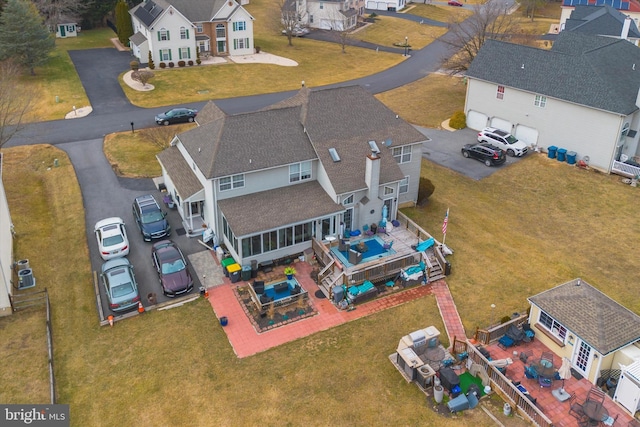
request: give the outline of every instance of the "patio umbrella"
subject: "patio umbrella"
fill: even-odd
[[[558,373],[559,377],[563,380],[561,391],[564,392],[564,384],[565,380],[571,377],[571,363],[569,359],[565,357],[563,357],[562,366],[558,369]]]
[[[382,217],[381,224],[382,226],[386,226],[387,219],[388,213],[388,209],[387,205],[383,205],[382,210]]]

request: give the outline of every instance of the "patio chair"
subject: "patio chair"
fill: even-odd
[[[619,415],[620,414],[616,414],[615,417],[608,416],[607,418],[602,420],[600,424],[600,426],[605,426],[607,427],[615,425],[615,423]]]
[[[363,233],[368,236],[373,236],[375,234],[374,232],[370,230],[369,226],[366,224],[362,226],[363,232]]]
[[[392,248],[394,242],[392,241],[388,243],[384,243],[383,245],[383,249],[388,251],[389,250]]]
[[[510,337],[507,335],[503,335],[498,341],[498,346],[504,350],[506,350],[506,348],[511,347],[515,345],[515,341]]]
[[[539,377],[537,370],[532,366],[525,366],[524,373],[526,378],[531,379],[538,379]]]
[[[575,392],[571,394],[570,401],[570,405],[569,414],[576,418],[576,419],[581,420],[585,415],[583,409],[583,405],[577,402],[577,398]]]
[[[532,350],[527,350],[519,353],[519,358],[522,362],[526,364],[529,357],[531,357],[533,354]]]
[[[604,402],[605,398],[605,393],[601,390],[597,388],[591,388],[588,393],[586,401],[593,401],[597,402],[601,404]]]

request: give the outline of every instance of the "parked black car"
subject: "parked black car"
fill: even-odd
[[[501,149],[488,143],[478,143],[476,144],[467,144],[462,149],[462,155],[466,158],[473,158],[483,162],[487,166],[493,166],[505,163],[506,159],[506,153]]]
[[[133,215],[145,241],[149,241],[169,236],[171,232],[171,228],[166,218],[166,213],[161,210],[157,202],[151,194],[137,197],[134,201],[133,206]]]
[[[162,240],[153,244],[152,251],[152,257],[154,266],[158,274],[163,293],[168,297],[174,297],[178,295],[190,292],[193,288],[194,283],[187,267],[187,262],[180,249],[173,241],[167,240]]]
[[[160,125],[167,125],[175,123],[189,122],[193,122],[198,112],[197,110],[188,108],[174,108],[163,113],[156,115],[155,118],[156,123]]]

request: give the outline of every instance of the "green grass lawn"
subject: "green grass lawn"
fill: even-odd
[[[48,145],[5,149],[3,177],[17,234],[16,257],[29,259],[40,284],[50,290],[53,312],[56,377],[59,402],[71,404],[72,425],[239,425],[327,425],[350,426],[391,425],[493,425],[483,411],[467,411],[455,418],[442,419],[425,405],[425,396],[414,386],[407,384],[387,360],[403,334],[432,324],[444,332],[435,302],[431,296],[298,340],[242,360],[236,358],[209,304],[203,300],[167,311],[154,311],[116,324],[113,328],[98,326],[85,233],[68,233],[85,227],[82,200],[72,167],[63,152]],[[619,177],[581,170],[534,153],[515,165],[501,168],[492,176],[477,182],[424,160],[422,174],[432,180],[436,187],[427,207],[404,211],[437,237],[445,210],[450,208],[447,244],[456,251],[451,258],[453,273],[446,278],[468,334],[492,322],[490,304],[496,304],[495,314],[501,316],[525,309],[527,297],[579,276],[635,312],[640,312],[640,298],[632,285],[640,260],[621,251],[634,246],[640,224],[634,209],[638,189],[620,183]],[[4,340],[0,356],[12,362],[0,370],[1,382],[13,386],[0,389],[1,402],[45,402],[48,396],[44,346],[24,338],[38,332],[42,319],[19,313],[0,320]],[[34,347],[33,369],[11,368],[24,363],[25,351]],[[500,403],[496,400],[494,414],[500,417]],[[57,157],[61,166],[49,169]]]
[[[389,47],[398,47],[398,45],[404,45],[406,36],[412,49],[421,49],[432,42],[439,37],[446,33],[446,28],[441,27],[437,27],[397,18],[385,16],[380,16],[376,18],[375,23],[370,24],[354,33],[350,36],[351,38]]]
[[[472,11],[465,8],[446,6],[439,6],[431,4],[417,3],[412,3],[410,8],[404,13],[420,16],[437,21],[445,23],[462,21],[472,15]],[[472,1],[471,3],[478,3]]]

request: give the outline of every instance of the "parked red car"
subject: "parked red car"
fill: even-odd
[[[447,5],[454,6],[462,7],[463,5],[462,3],[456,0],[449,0]]]

